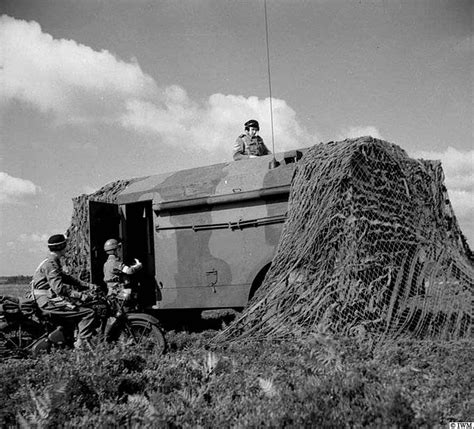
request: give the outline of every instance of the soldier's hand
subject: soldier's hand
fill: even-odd
[[[82,300],[82,297],[83,293],[79,291],[75,290],[72,290],[69,294],[70,297],[74,299]]]
[[[142,268],[142,264],[139,260],[135,258],[135,262],[134,266],[135,270],[138,270]]]
[[[91,295],[90,294],[86,292],[82,292],[74,290],[70,292],[70,297],[79,301],[84,302],[90,299],[91,297]]]
[[[90,283],[89,286],[89,290],[94,293],[96,293],[101,290],[100,286],[96,285],[97,284]]]
[[[93,298],[90,293],[89,293],[86,292],[81,294],[81,298],[80,298],[82,302],[84,302],[91,301]]]

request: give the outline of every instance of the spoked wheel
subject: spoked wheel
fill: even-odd
[[[0,357],[7,357],[11,356],[20,357],[26,356],[31,350],[31,347],[44,333],[40,326],[36,326],[36,324],[19,323],[21,324],[14,324],[4,327],[0,332]]]
[[[155,325],[146,320],[128,320],[111,327],[108,337],[109,340],[114,341],[125,346],[142,346],[156,354],[163,354],[166,348],[166,341],[160,329]]]

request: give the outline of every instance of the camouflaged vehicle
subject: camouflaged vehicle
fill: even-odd
[[[125,261],[137,258],[143,263],[142,278],[146,304],[163,310],[241,308],[245,306],[262,282],[269,268],[285,222],[291,181],[295,166],[305,150],[288,152],[274,156],[281,165],[270,169],[273,155],[246,160],[224,163],[135,179],[116,196],[116,203],[89,202],[92,282],[102,282],[105,255],[101,248],[109,237],[119,237],[122,241]]]

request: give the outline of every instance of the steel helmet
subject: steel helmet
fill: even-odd
[[[256,129],[259,130],[259,124],[257,120],[255,120],[251,119],[244,124],[244,128],[247,129],[251,127]]]
[[[115,239],[108,239],[104,244],[104,251],[111,251],[117,249],[120,245],[120,243]]]

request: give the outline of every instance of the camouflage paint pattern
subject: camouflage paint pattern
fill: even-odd
[[[272,155],[246,160],[224,163],[135,179],[117,196],[116,201],[121,210],[123,222],[134,222],[126,217],[131,208],[143,203],[151,206],[153,210],[143,210],[143,217],[150,216],[153,252],[147,268],[159,286],[157,307],[164,309],[244,307],[248,301],[252,286],[260,272],[269,267],[277,246],[286,215],[290,185],[296,164],[290,161],[286,163],[284,154],[277,154],[276,158],[281,164],[277,168],[269,169]],[[123,237],[125,247],[134,234]],[[296,155],[294,151],[285,157]]]

